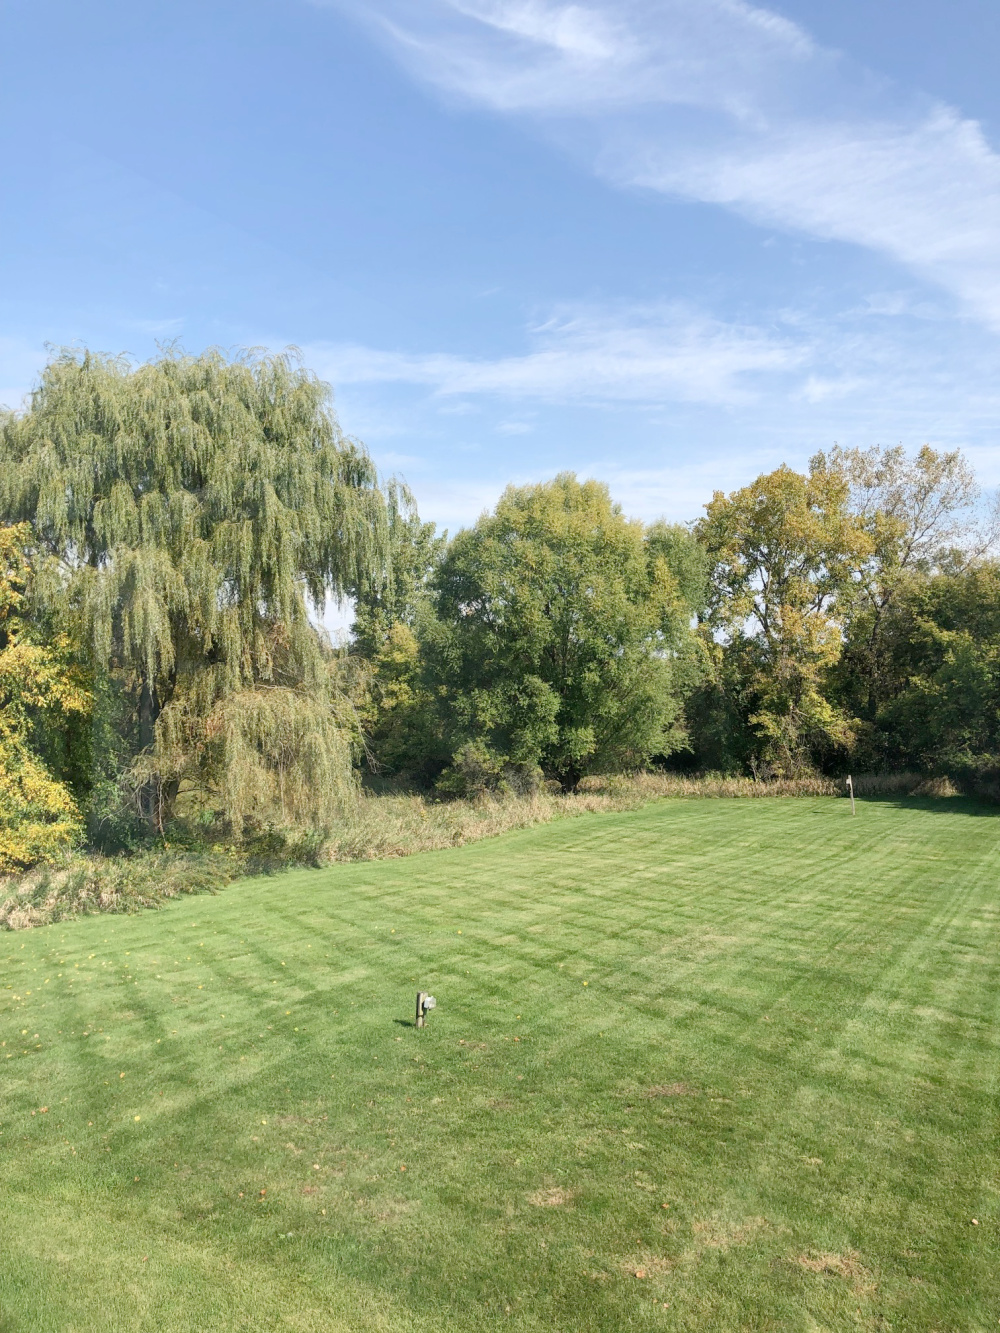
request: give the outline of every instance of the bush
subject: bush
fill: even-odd
[[[12,756],[0,749],[0,873],[10,873],[56,857],[74,845],[82,835],[82,821],[67,787],[53,779],[27,750]]]
[[[494,753],[481,741],[469,741],[457,751],[450,767],[446,769],[436,783],[436,789],[444,794],[472,799],[501,795],[530,796],[538,790],[543,780],[542,770],[534,763],[517,763]]]

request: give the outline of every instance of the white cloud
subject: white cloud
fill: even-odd
[[[867,390],[876,391],[878,387],[859,376],[826,376],[818,374],[810,374],[796,395],[807,403],[814,404],[823,403],[856,395]]]
[[[539,480],[551,474],[551,469],[545,474],[520,474],[510,478],[478,481],[464,480],[424,479],[413,486],[422,518],[434,521],[440,530],[447,530],[453,533],[462,527],[470,525],[484,512],[492,509],[508,483],[520,484]]]
[[[527,331],[528,352],[489,359],[445,353],[415,353],[326,344],[304,348],[308,362],[343,391],[346,425],[367,440],[382,468],[400,467],[410,478],[425,516],[454,529],[494,503],[506,480],[533,481],[565,468],[607,480],[627,511],[642,517],[692,518],[715,488],[730,490],[784,461],[801,468],[818,447],[880,443],[965,449],[991,486],[1000,480],[998,340],[969,323],[952,324],[943,338],[939,312],[915,307],[905,293],[876,293],[835,317],[820,317],[805,310],[781,310],[755,327],[733,325],[677,307],[567,310]],[[420,452],[393,458],[386,451],[401,436]],[[369,429],[369,398],[378,400],[381,426]],[[565,417],[575,423],[569,433],[551,426]],[[532,434],[514,432],[522,424],[532,426]]]
[[[420,455],[407,454],[391,451],[380,451],[377,460],[380,467],[383,471],[394,472],[404,469],[419,469],[425,465],[425,460]]]
[[[416,75],[448,93],[505,112],[529,117],[588,155],[595,170],[617,184],[647,188],[728,207],[754,220],[868,247],[889,256],[952,293],[971,312],[1000,328],[1000,160],[976,123],[948,106],[901,92],[814,44],[800,28],[772,12],[737,0],[606,0],[575,4],[556,0],[365,0],[329,0],[372,22]]]
[[[748,483],[757,474],[780,465],[783,456],[776,450],[756,449],[725,457],[702,458],[698,461],[640,468],[623,467],[618,459],[608,457],[570,460],[565,463],[582,478],[596,478],[608,484],[613,499],[621,504],[626,514],[649,521],[665,516],[670,521],[683,522],[698,517],[715,489],[730,491]],[[476,521],[480,514],[493,508],[508,482],[519,486],[549,479],[558,469],[551,466],[531,469],[520,469],[510,478],[476,481],[422,479],[413,486],[422,516],[453,532]]]
[[[439,396],[488,395],[553,402],[603,401],[740,403],[751,398],[757,377],[792,371],[804,361],[805,350],[766,330],[727,324],[672,306],[612,313],[589,309],[563,312],[529,332],[535,348],[524,355],[475,359],[444,353],[425,354],[385,351],[356,346],[314,344],[304,349],[308,361],[336,385],[397,382],[425,386]]]
[[[909,441],[993,448],[1000,414],[1000,385],[996,376],[999,341],[968,322],[952,323],[944,338],[939,315],[877,294],[832,317],[795,309],[761,313],[761,325],[733,324],[681,307],[568,308],[526,330],[527,352],[490,358],[443,352],[415,352],[326,343],[304,347],[307,362],[335,385],[348,409],[345,424],[376,448],[382,467],[390,466],[379,453],[397,439],[421,440],[420,462],[399,461],[403,470],[431,474],[442,439],[458,435],[453,447],[493,457],[499,436],[505,437],[505,460],[524,455],[526,438],[536,438],[551,458],[551,411],[598,410],[591,423],[619,421],[624,409],[642,439],[671,441],[670,448],[719,454],[770,442],[787,455],[833,444]]]
[[[699,516],[715,490],[732,491],[749,482],[754,476],[779,466],[783,459],[776,450],[755,450],[656,468],[625,468],[610,459],[586,469],[587,475],[594,475],[607,482],[614,499],[620,503],[627,514],[649,521],[662,516],[673,522],[684,522]]]
[[[871,122],[863,125],[804,123],[763,135],[743,136],[745,141],[709,154],[666,151],[651,145],[631,162],[630,182],[726,205],[764,223],[793,226],[824,239],[853,241],[888,255],[941,284],[995,326],[1000,327],[1000,158],[991,150],[978,127],[945,108],[937,108],[913,125]]]
[[[350,0],[326,0],[378,25],[416,75],[455,93],[506,111],[572,111],[654,104],[725,107],[737,113],[755,115],[755,103],[774,85],[767,72],[776,64],[817,58],[816,48],[800,27],[771,12],[736,0],[617,0],[613,3],[569,4],[551,0],[380,0],[361,9]]]
[[[183,330],[186,320],[182,317],[163,317],[165,318],[133,319],[124,321],[124,326],[155,337],[178,336]]]

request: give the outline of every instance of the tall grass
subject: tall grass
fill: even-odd
[[[239,878],[303,864],[318,865],[392,858],[463,845],[553,820],[603,812],[631,810],[662,798],[743,799],[845,796],[844,780],[816,777],[759,782],[748,778],[717,775],[690,777],[657,772],[586,778],[574,794],[543,790],[529,796],[443,801],[420,795],[375,795],[364,792],[323,843],[274,847],[265,853],[233,845],[201,851],[158,850],[117,857],[77,854],[59,864],[37,868],[27,874],[0,880],[0,929],[18,930],[95,912],[126,913],[158,905],[181,894],[213,892]],[[943,798],[959,794],[947,779],[906,773],[858,775],[853,782],[858,796],[918,794]]]

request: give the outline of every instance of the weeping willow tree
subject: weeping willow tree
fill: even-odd
[[[104,672],[130,713],[136,799],[144,818],[161,829],[182,790],[210,803],[238,830],[248,818],[320,823],[351,785],[348,722],[324,640],[309,619],[327,600],[367,581],[385,562],[385,503],[368,453],[340,433],[328,387],[289,355],[242,354],[233,359],[212,350],[198,357],[169,352],[145,365],[88,353],[59,353],[47,366],[25,412],[2,422],[3,509],[8,520],[29,519],[54,571],[48,590],[76,620],[99,673]]]

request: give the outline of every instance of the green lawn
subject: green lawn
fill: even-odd
[[[994,1330],[1000,1327],[1000,1147],[997,1112],[1000,981],[1000,816],[962,800],[858,803],[829,800],[663,801],[635,813],[574,818],[449,852],[259,879],[130,918],[103,917],[0,937],[0,1322],[1,1333],[269,1330],[375,1333],[485,1330]],[[417,986],[435,992],[440,1004],[424,1032],[409,1025]]]

